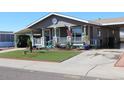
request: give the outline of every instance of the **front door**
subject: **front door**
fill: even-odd
[[[47,46],[49,42],[52,42],[52,31],[50,29],[46,29],[45,32],[45,45]]]

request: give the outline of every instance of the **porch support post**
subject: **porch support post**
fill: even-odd
[[[34,46],[34,41],[33,34],[32,31],[30,37],[32,42],[32,46]]]
[[[42,28],[42,32],[41,43],[42,47],[45,47],[45,39],[44,32],[44,28]]]
[[[90,24],[88,27],[88,36],[90,39],[90,33],[91,35],[90,30]]]
[[[82,41],[85,42],[86,30],[86,25],[83,26],[83,30],[82,33],[83,31],[82,36]]]
[[[16,49],[17,47],[17,35],[15,33],[14,37],[14,41],[15,45],[14,45]]]
[[[90,30],[90,25],[88,25],[88,43],[90,46],[90,33],[91,35]]]
[[[84,25],[84,35],[86,35],[86,25]]]
[[[71,44],[71,36],[67,36],[67,42]],[[68,30],[71,31],[71,26],[68,26]]]
[[[56,46],[57,40],[57,36],[56,27],[54,27],[54,34],[53,41],[54,39],[53,43],[55,47]]]

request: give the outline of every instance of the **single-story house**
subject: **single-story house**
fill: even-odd
[[[3,47],[1,48],[6,47],[14,47],[14,33],[12,32],[4,31],[0,31],[0,47]]]
[[[73,17],[60,14],[56,13],[51,13],[34,22],[27,26],[25,29],[31,29],[29,30],[22,30],[15,33],[16,37],[17,37],[20,35],[29,35],[32,41],[32,45],[38,47],[44,47],[48,46],[49,42],[51,41],[54,46],[56,42],[57,43],[63,46],[67,44],[67,42],[71,42],[73,45],[74,46],[82,46],[87,36],[87,43],[93,46],[95,46],[99,48],[113,48],[118,46],[120,42],[120,29],[124,27],[124,18],[114,18],[106,19],[90,20],[86,20],[80,19]],[[18,38],[16,38],[16,41],[18,41]]]

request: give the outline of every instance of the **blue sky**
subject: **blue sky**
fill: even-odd
[[[48,14],[48,12],[0,12],[0,31],[14,31],[14,32],[18,31],[22,29],[31,23],[40,18]],[[81,19],[92,20],[100,18],[113,18],[120,17],[124,17],[124,12],[61,12],[59,13],[63,14],[79,18]]]

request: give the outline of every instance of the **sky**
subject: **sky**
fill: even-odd
[[[46,12],[0,12],[0,31],[11,31],[16,32],[24,28],[28,25],[37,20],[40,18],[41,18],[46,15],[50,13]],[[124,17],[124,12],[60,12],[58,13],[62,14],[78,18],[88,20],[94,20],[100,18],[113,18],[120,17]]]

